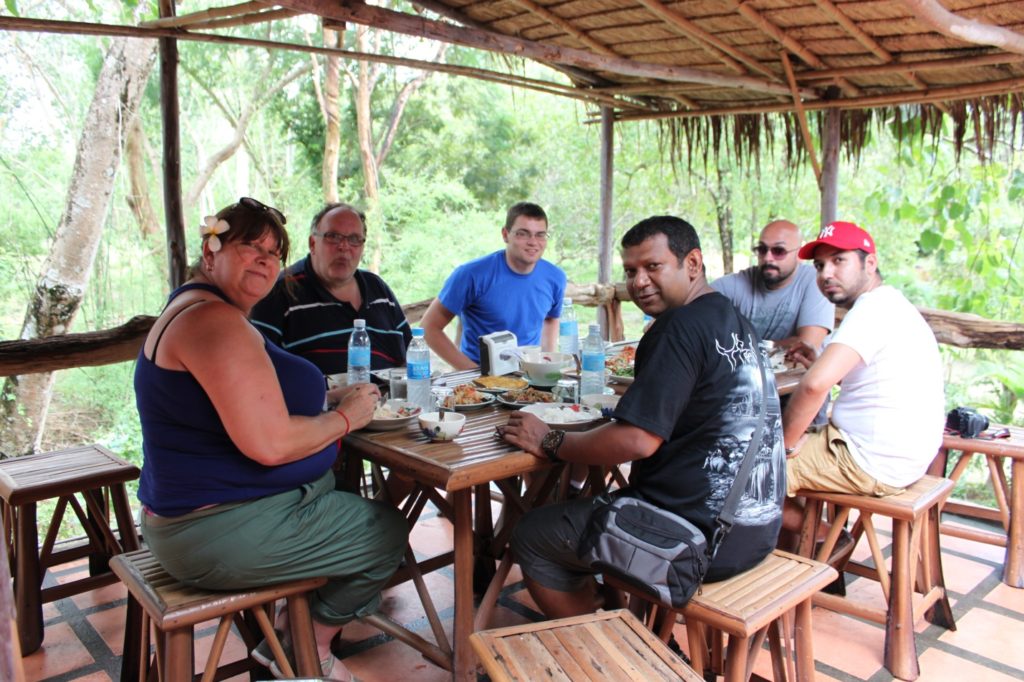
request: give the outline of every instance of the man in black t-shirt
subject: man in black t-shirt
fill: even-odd
[[[405,354],[411,339],[411,330],[401,307],[390,287],[379,276],[359,268],[366,241],[365,214],[348,204],[332,203],[324,206],[312,220],[309,239],[309,255],[283,271],[270,294],[253,307],[250,317],[253,323],[273,343],[314,363],[325,375],[345,372],[347,368],[347,348],[355,319],[364,319],[371,344],[371,369],[382,369],[405,365]]]
[[[505,439],[535,455],[573,463],[608,465],[632,462],[629,486],[624,492],[687,518],[709,536],[760,419],[766,424],[753,469],[737,511],[737,521],[711,565],[707,580],[720,580],[754,566],[774,548],[781,522],[781,506],[785,491],[785,469],[778,396],[772,375],[768,372],[766,410],[762,411],[762,385],[754,348],[750,346],[734,305],[707,284],[699,240],[692,226],[677,217],[658,216],[639,222],[622,237],[622,257],[627,287],[634,302],[656,320],[641,340],[636,353],[635,380],[616,406],[613,423],[586,432],[569,434],[551,429],[533,415],[514,412],[504,430]],[[530,594],[549,618],[587,613],[600,606],[592,569],[575,554],[595,501],[584,499],[539,508],[524,516],[513,533],[512,548],[522,567]]]

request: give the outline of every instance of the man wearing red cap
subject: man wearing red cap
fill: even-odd
[[[894,287],[884,284],[878,266],[875,245],[870,234],[853,223],[838,221],[826,225],[815,240],[803,246],[798,254],[801,259],[812,259],[817,273],[817,285],[827,299],[848,312],[819,357],[804,344],[788,354],[809,367],[782,416],[787,457],[787,487],[789,495],[802,488],[879,496],[894,495],[923,475],[940,445],[944,420],[943,372],[935,336],[916,308]],[[829,422],[817,432],[805,433],[825,396],[837,385],[842,386]],[[784,528],[798,531],[802,510],[788,498]]]

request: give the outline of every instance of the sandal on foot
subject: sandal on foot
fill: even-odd
[[[332,653],[328,653],[326,657],[320,661],[321,677],[332,679],[329,674],[332,672],[336,658]],[[272,661],[269,667],[271,674],[277,679],[293,679],[289,677],[286,677],[278,665],[276,661]],[[294,656],[290,648],[285,651],[294,670],[295,669]]]
[[[274,661],[274,655],[270,643],[268,639],[263,639],[250,653],[250,657],[264,667],[269,668]],[[288,637],[284,631],[275,628],[274,631],[286,655],[291,657],[290,637]]]

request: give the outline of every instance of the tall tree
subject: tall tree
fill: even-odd
[[[35,292],[26,312],[20,339],[36,338],[66,333],[72,324],[90,277],[121,158],[122,148],[153,65],[156,45],[153,40],[118,38],[113,40],[105,56],[76,151],[76,158],[63,212],[49,253],[37,281]],[[0,434],[0,456],[14,456],[32,452],[38,448],[52,392],[53,373],[42,373],[7,378],[0,400],[0,419],[4,420]]]

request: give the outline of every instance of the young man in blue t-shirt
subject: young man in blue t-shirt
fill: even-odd
[[[566,275],[560,268],[542,258],[548,240],[548,221],[544,210],[536,204],[521,202],[509,208],[502,234],[507,248],[458,266],[446,281],[440,293],[430,305],[421,322],[427,343],[435,353],[457,370],[474,368],[479,364],[478,338],[489,333],[508,330],[515,334],[520,345],[540,345],[546,350],[554,350],[557,345],[559,316],[566,285]],[[443,330],[457,316],[461,318],[463,329],[461,341],[457,348]]]

